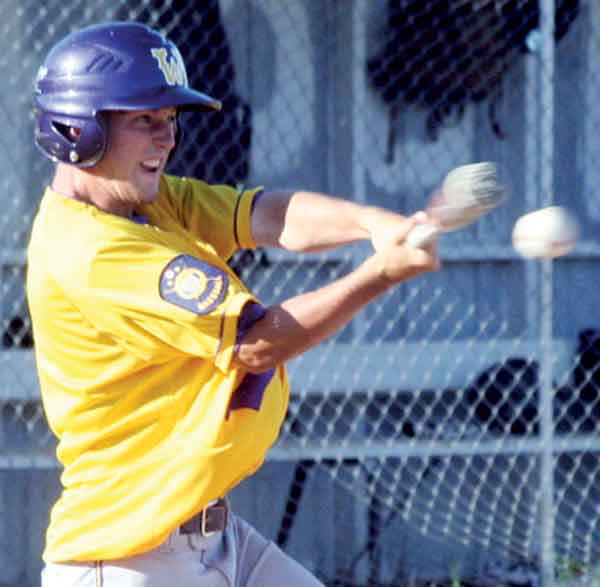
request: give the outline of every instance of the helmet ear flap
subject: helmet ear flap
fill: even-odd
[[[41,151],[53,160],[74,165],[78,167],[90,167],[96,164],[102,157],[106,149],[107,135],[107,127],[105,119],[102,113],[97,113],[93,116],[87,117],[77,117],[46,112],[38,111],[35,138],[36,144]]]

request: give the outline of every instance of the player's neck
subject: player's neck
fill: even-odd
[[[114,197],[108,185],[103,185],[103,180],[70,165],[58,164],[51,186],[52,190],[60,195],[93,205],[105,212],[128,218],[132,217],[135,205],[117,197]]]

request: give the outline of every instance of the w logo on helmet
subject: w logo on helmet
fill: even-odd
[[[186,86],[188,85],[185,67],[182,59],[177,51],[173,51],[170,56],[166,47],[150,49],[152,56],[157,60],[159,68],[163,74],[168,85],[177,85]]]

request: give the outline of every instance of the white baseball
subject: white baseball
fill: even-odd
[[[575,245],[579,235],[579,227],[577,221],[565,208],[558,206],[550,206],[525,214],[517,220],[513,229],[512,238],[513,245],[517,252],[526,258],[541,259],[550,259],[564,255],[571,251]]]

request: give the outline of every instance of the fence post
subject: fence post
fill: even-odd
[[[552,261],[544,261],[542,267],[541,294],[541,327],[540,331],[542,352],[540,397],[541,473],[540,477],[541,513],[541,543],[542,587],[554,587],[555,554],[554,547],[554,479],[552,366],[553,356],[553,270]],[[553,202],[554,146],[554,59],[555,0],[541,0],[540,5],[540,25],[541,41],[540,64],[540,146],[540,181],[541,201],[543,206],[549,205]]]

